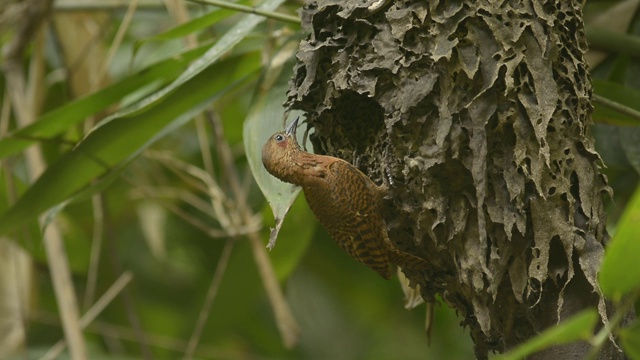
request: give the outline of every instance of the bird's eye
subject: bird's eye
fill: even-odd
[[[284,137],[282,134],[277,134],[276,136],[275,134],[274,140],[275,138],[276,142],[280,142],[284,141],[285,138]]]

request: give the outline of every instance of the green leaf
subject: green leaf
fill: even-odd
[[[294,50],[291,46],[286,55],[287,63],[274,63],[264,72],[261,84],[258,88],[258,92],[254,97],[249,114],[244,125],[244,143],[246,155],[252,172],[257,183],[271,207],[275,218],[275,227],[271,233],[268,247],[272,249],[285,216],[301,189],[291,184],[285,183],[269,174],[263,167],[261,155],[263,145],[271,135],[284,129],[284,110],[282,105],[286,99],[286,93],[293,66],[295,62]],[[300,112],[295,112],[288,116],[291,120],[300,115]],[[299,138],[304,132],[301,128],[298,134]]]
[[[159,62],[97,92],[66,104],[42,116],[33,124],[13,132],[0,140],[0,158],[18,153],[38,141],[58,135],[66,131],[70,127],[103,110],[109,106],[121,100],[129,94],[155,81],[165,82],[178,76],[185,68],[189,62],[206,52],[206,47],[201,47],[186,52],[178,56]]]
[[[628,76],[628,71],[630,70],[630,66],[631,60],[630,56],[621,55],[614,58],[609,75],[607,79],[610,82],[617,84],[625,84]],[[632,85],[631,83],[626,85]]]
[[[640,99],[640,91],[632,88],[611,82],[602,80],[594,79],[593,82],[595,93],[600,96],[611,101],[616,102],[637,111],[640,111],[640,102],[637,101]],[[621,113],[601,104],[597,103],[595,107],[593,117],[595,121],[609,124],[633,126],[640,126],[640,119]]]
[[[590,309],[584,311],[561,323],[548,329],[532,339],[506,354],[497,358],[501,360],[517,360],[524,359],[525,357],[541,350],[552,346],[564,344],[580,340],[587,340],[592,336],[594,328],[599,318],[598,314],[595,309]]]
[[[121,117],[131,115],[144,110],[146,108],[154,106],[186,82],[206,69],[212,64],[217,61],[243,39],[260,23],[264,21],[264,17],[256,15],[246,15],[234,26],[230,29],[204,54],[190,65],[180,76],[169,85],[133,106],[114,115],[114,117]],[[277,8],[285,0],[265,0],[257,9],[271,11]]]
[[[230,58],[206,69],[177,88],[161,102],[154,102],[155,106],[122,116],[112,117],[92,130],[76,147],[47,169],[17,202],[14,206],[0,216],[0,233],[5,233],[18,227],[47,209],[61,202],[79,192],[97,178],[106,174],[113,168],[131,160],[158,139],[182,125],[207,106],[214,97],[220,95],[234,84],[245,80],[259,69],[259,55]]]
[[[602,290],[605,295],[615,300],[619,300],[623,295],[640,286],[640,268],[638,264],[637,254],[640,254],[640,215],[640,187],[638,187],[625,209],[612,239],[606,250],[605,255],[599,276],[600,285]]]
[[[640,322],[635,321],[631,327],[623,329],[619,331],[619,336],[621,340],[622,346],[626,355],[635,360],[640,360]]]
[[[166,31],[143,40],[139,43],[144,43],[152,41],[170,40],[184,37],[211,26],[224,19],[237,13],[237,11],[226,9],[221,9],[217,8],[199,17],[191,19],[190,21],[183,23]],[[247,4],[249,1],[240,1],[236,4]]]
[[[640,56],[640,37],[635,35],[618,32],[599,27],[587,26],[586,29],[586,33],[590,46],[595,49],[604,50],[637,57]]]
[[[265,70],[257,91],[253,98],[248,117],[244,124],[243,135],[246,156],[252,172],[257,183],[268,201],[275,220],[275,225],[270,234],[270,244],[274,244],[286,216],[290,209],[294,210],[288,216],[287,224],[282,231],[282,237],[288,240],[270,254],[278,279],[285,280],[297,266],[308,247],[312,239],[317,222],[313,220],[313,214],[304,200],[299,198],[300,188],[283,182],[269,174],[263,167],[261,156],[262,146],[273,133],[284,130],[284,109],[282,105],[285,101],[292,69],[295,63],[295,47],[297,41],[288,43],[274,58],[270,67]],[[297,133],[299,142],[302,143],[303,130]],[[288,117],[292,119],[302,113],[296,112]],[[282,64],[282,59],[288,59],[286,63]]]
[[[281,240],[278,247],[274,248],[270,253],[270,257],[277,277],[281,282],[287,279],[297,267],[305,254],[310,245],[315,232],[317,221],[303,197],[298,197],[293,203],[287,216],[279,236]],[[265,211],[273,211],[269,209]]]
[[[63,201],[88,185],[92,180],[106,172],[121,161],[129,161],[156,140],[187,121],[221,91],[224,83],[218,80],[227,80],[227,84],[242,78],[235,73],[241,65],[228,60],[216,64],[216,62],[251,32],[265,18],[257,15],[246,15],[199,58],[195,61],[172,83],[130,107],[111,116],[96,126],[81,143],[45,172],[14,206],[0,216],[0,234],[5,233],[29,221],[48,208]],[[285,0],[266,0],[258,8],[262,10],[274,10]],[[247,76],[257,68],[255,64],[243,75]]]

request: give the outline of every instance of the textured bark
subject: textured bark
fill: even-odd
[[[380,184],[386,167],[394,180],[384,211],[391,239],[400,249],[427,259],[432,266],[427,272],[404,271],[413,284],[420,284],[423,297],[431,301],[436,293],[460,313],[474,340],[477,358],[485,358],[489,351],[503,352],[586,307],[597,307],[605,323],[608,315],[595,278],[607,239],[602,195],[610,191],[598,169],[600,160],[589,133],[591,84],[582,54],[587,51],[579,1],[447,1],[393,0],[374,11],[375,2],[320,0],[307,3],[302,11],[303,25],[311,34],[301,43],[287,106],[305,111],[314,133],[311,137],[316,152],[347,159]],[[586,343],[551,349],[543,358],[550,359],[585,353]],[[624,357],[611,345],[601,356],[608,359]]]

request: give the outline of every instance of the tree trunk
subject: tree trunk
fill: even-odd
[[[307,3],[302,11],[303,25],[311,34],[301,43],[288,103],[289,107],[305,111],[314,130],[311,139],[316,151],[349,160],[380,184],[386,171],[393,180],[385,214],[391,240],[401,249],[427,259],[432,266],[429,271],[405,274],[414,284],[419,284],[424,298],[431,301],[437,293],[462,316],[473,337],[477,358],[486,358],[489,351],[503,352],[587,307],[597,307],[605,323],[608,317],[596,277],[607,236],[602,195],[610,191],[599,171],[599,160],[590,134],[591,84],[583,56],[586,48],[580,1],[474,1],[401,0],[367,1],[319,0]],[[588,344],[554,347],[536,358],[563,359],[587,353]],[[625,357],[611,343],[600,356],[609,360]]]

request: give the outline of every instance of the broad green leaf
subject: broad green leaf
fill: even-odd
[[[305,254],[310,244],[315,232],[317,222],[314,216],[303,197],[298,196],[291,206],[283,226],[278,236],[282,239],[277,247],[270,252],[270,257],[272,262],[278,279],[282,281],[288,278],[297,267]],[[272,211],[270,208],[265,211]]]
[[[206,47],[201,47],[186,52],[178,56],[159,62],[97,92],[64,105],[43,115],[33,124],[13,132],[0,140],[0,158],[15,154],[40,140],[53,137],[64,132],[74,125],[84,120],[89,116],[94,114],[121,100],[129,94],[153,82],[159,81],[165,82],[176,77],[184,70],[188,63],[205,52]]]
[[[587,340],[592,336],[594,328],[599,318],[597,311],[594,309],[590,309],[584,311],[561,323],[548,329],[542,333],[506,354],[497,358],[501,360],[521,360],[534,353],[546,348],[557,345],[565,344],[580,340]]]
[[[640,91],[615,83],[602,80],[594,79],[593,82],[595,93],[609,100],[626,106],[640,112]],[[640,120],[631,116],[620,113],[602,104],[596,103],[593,116],[595,121],[610,124],[636,126],[640,126]]]
[[[640,213],[640,187],[638,187],[627,205],[623,214],[619,222],[615,233],[611,241],[606,250],[605,255],[599,276],[600,285],[602,290],[605,295],[615,300],[619,300],[623,295],[640,286],[640,270],[637,257],[640,252]]]
[[[249,164],[255,179],[268,201],[275,218],[275,226],[270,235],[270,245],[274,244],[284,220],[290,208],[294,209],[288,216],[287,226],[282,230],[282,236],[289,241],[284,242],[277,250],[272,251],[271,256],[278,279],[285,280],[297,266],[309,245],[314,233],[316,221],[313,220],[313,214],[302,199],[295,201],[299,194],[300,189],[281,181],[267,173],[262,164],[261,155],[262,147],[268,138],[274,133],[283,130],[285,126],[283,104],[286,99],[286,93],[289,87],[289,80],[292,75],[291,71],[295,63],[295,52],[297,41],[287,44],[274,58],[270,66],[264,73],[258,91],[254,96],[248,117],[244,124],[243,137],[245,150]],[[301,125],[298,134],[298,141],[302,143],[304,129]],[[289,121],[302,114],[297,112],[289,115]]]
[[[606,79],[609,82],[616,84],[620,84],[633,85],[627,83],[628,72],[630,69],[631,57],[627,55],[622,55],[615,57],[609,73]]]
[[[147,106],[142,110],[123,116],[113,117],[95,128],[76,147],[47,169],[17,202],[14,206],[0,216],[0,233],[5,233],[18,227],[47,209],[58,204],[89,186],[93,180],[108,173],[113,168],[132,159],[158,139],[182,125],[207,106],[214,97],[219,95],[235,83],[242,81],[256,72],[259,68],[259,55],[245,56],[239,59],[231,58],[211,66],[186,82],[153,107]]]
[[[622,347],[625,353],[629,357],[634,360],[640,360],[640,323],[636,320],[631,327],[623,329],[619,331],[619,336],[621,340]]]
[[[295,62],[294,53],[292,47],[287,54],[282,51],[280,56],[289,57],[287,62],[272,63],[270,67],[265,71],[260,85],[254,97],[249,114],[244,125],[244,146],[250,168],[258,185],[272,208],[275,220],[275,227],[271,232],[268,248],[272,249],[285,216],[293,202],[300,192],[300,188],[283,182],[269,174],[263,167],[261,157],[262,147],[270,136],[285,128],[283,103],[286,99],[286,93],[293,66]],[[289,115],[289,122],[302,114],[296,112]],[[300,128],[298,134],[299,138],[305,132]]]
[[[90,184],[51,208],[45,213],[45,218],[42,226],[45,227],[55,220],[59,213],[65,209],[67,205],[71,203],[89,199],[95,194],[105,190],[115,181],[119,178],[126,169],[126,168],[129,163],[128,161],[122,162],[113,167],[106,173],[90,183]],[[37,253],[39,244],[31,244],[23,243],[22,246],[32,254]]]

